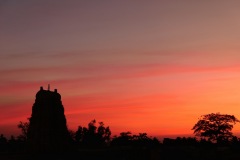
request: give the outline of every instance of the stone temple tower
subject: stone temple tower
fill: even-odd
[[[61,101],[61,97],[56,88],[54,91],[50,91],[50,86],[48,86],[48,90],[44,90],[42,86],[36,95],[35,103],[33,104],[28,133],[28,142],[30,151],[35,152],[61,152],[66,151],[69,147],[70,138],[66,123],[66,119],[64,113],[64,108]]]

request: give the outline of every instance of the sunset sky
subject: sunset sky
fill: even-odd
[[[102,0],[1,0],[0,6],[0,132],[7,136],[20,134],[17,124],[21,121],[26,121],[30,116],[35,97],[41,86],[47,89],[47,85],[51,84],[51,90],[57,88],[62,97],[68,128],[75,131],[79,125],[86,126],[92,120],[102,121],[113,131],[112,135],[117,135],[121,132],[128,131],[134,133],[145,132],[152,136],[175,135],[192,135],[193,131],[191,129],[201,115],[211,113],[233,114],[240,120],[240,1],[234,0],[212,0],[208,1],[180,0],[122,0],[118,1]],[[240,136],[240,124],[235,124],[234,130],[235,135]]]

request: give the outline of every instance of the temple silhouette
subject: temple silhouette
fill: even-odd
[[[54,91],[50,91],[50,85],[48,85],[48,90],[44,90],[42,86],[36,94],[35,102],[32,107],[32,114],[31,114],[28,132],[28,149],[32,152],[61,152],[66,151],[69,147],[69,142],[70,138],[66,123],[66,119],[64,113],[64,108],[61,101],[61,97],[56,88]]]

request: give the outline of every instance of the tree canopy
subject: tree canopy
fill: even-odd
[[[101,122],[97,123],[100,125],[96,126],[96,121],[95,119],[88,123],[88,128],[80,126],[79,126],[77,131],[75,133],[75,138],[78,143],[82,143],[83,145],[90,146],[100,146],[105,145],[109,140],[110,142],[111,131],[109,127],[110,126],[105,127],[103,122]]]
[[[193,130],[195,135],[202,138],[205,138],[213,142],[216,142],[227,141],[234,137],[232,131],[233,127],[239,120],[233,115],[224,114],[216,113],[212,113],[210,114],[202,115],[192,129]]]
[[[22,134],[21,135],[20,134],[18,138],[19,138],[25,141],[27,140],[28,133],[29,127],[30,122],[29,121],[29,117],[27,122],[22,122],[21,120],[17,126],[20,130],[21,129]]]

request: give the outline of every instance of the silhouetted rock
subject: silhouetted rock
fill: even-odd
[[[64,108],[61,101],[61,96],[56,89],[54,91],[50,91],[50,86],[47,91],[42,88],[44,87],[40,87],[40,90],[37,92],[35,102],[32,108],[32,113],[30,119],[30,123],[27,137],[28,141],[29,150],[33,152],[61,152],[66,151],[69,147],[70,138],[67,127],[66,123],[66,119],[64,113]]]

